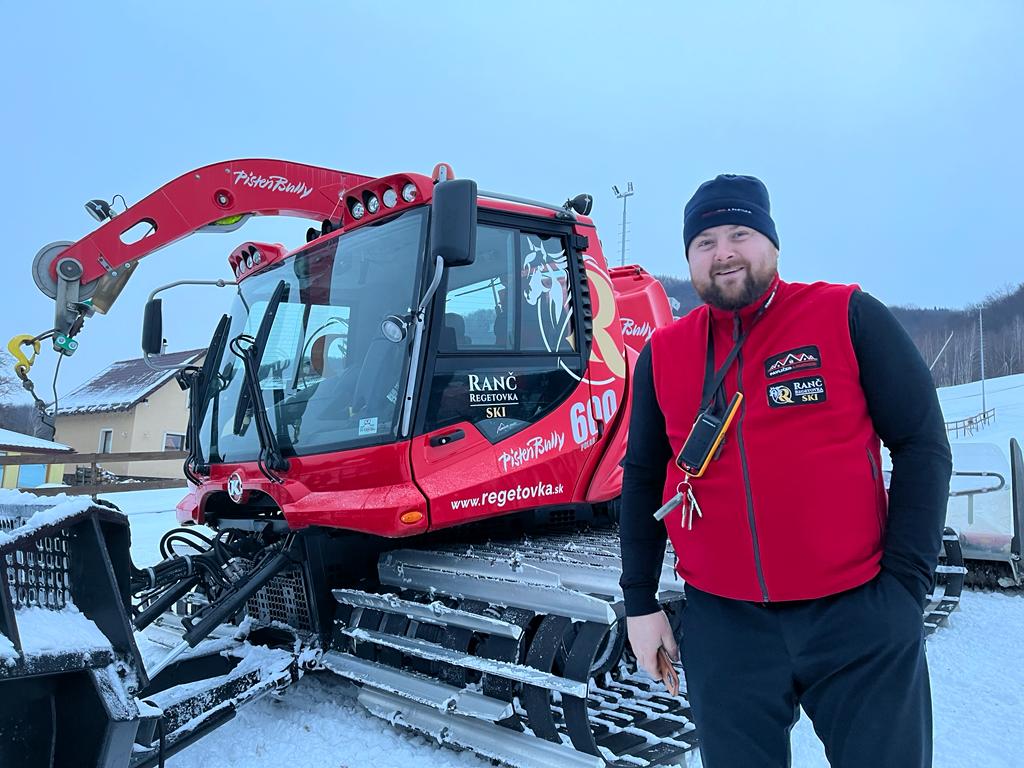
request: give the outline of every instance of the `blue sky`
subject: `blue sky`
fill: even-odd
[[[887,303],[963,307],[1024,278],[1020,264],[1024,97],[1024,3],[994,0],[979,2],[464,3],[200,3],[9,4],[0,38],[5,171],[0,200],[8,222],[3,259],[7,292],[0,336],[38,332],[52,325],[52,303],[36,291],[30,276],[31,257],[48,241],[79,239],[95,226],[81,206],[87,199],[122,194],[132,202],[191,168],[229,158],[271,156],[371,174],[429,170],[440,160],[489,189],[558,202],[584,190],[595,195],[595,216],[606,253],[617,261],[621,208],[610,187],[633,180],[627,259],[657,273],[686,274],[681,244],[681,208],[698,183],[720,172],[755,173],[768,183],[782,248],[781,271],[787,280],[857,282]],[[232,236],[198,235],[146,259],[110,315],[88,321],[78,353],[61,369],[61,390],[68,391],[113,360],[137,356],[141,308],[151,287],[177,279],[227,276],[226,254],[248,238],[301,244],[304,222],[257,220]],[[165,300],[165,330],[173,348],[203,346],[230,297],[212,289],[184,289]],[[54,354],[39,363],[37,378],[48,383]]]

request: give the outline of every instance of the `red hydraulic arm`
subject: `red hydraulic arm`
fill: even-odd
[[[69,356],[79,345],[73,338],[81,328],[83,319],[95,311],[106,312],[122,290],[138,259],[196,232],[230,232],[239,228],[250,215],[280,215],[318,220],[339,218],[344,190],[371,180],[373,177],[292,162],[270,159],[241,159],[217,163],[192,170],[171,181],[117,215],[77,242],[55,242],[42,248],[33,261],[32,270],[37,287],[55,301],[54,328],[38,335],[22,334],[14,337],[8,346],[16,360],[15,371],[30,392],[34,392],[29,373],[43,339],[52,337],[55,350]],[[36,396],[36,405],[44,415],[47,406]],[[22,348],[30,347],[31,359]]]
[[[313,219],[338,218],[343,190],[366,181],[372,177],[298,163],[269,159],[241,159],[212,164],[190,171],[169,182],[77,242],[55,254],[46,268],[53,283],[57,281],[57,261],[70,258],[79,262],[83,271],[79,282],[84,286],[196,231],[232,231],[249,215],[279,215]],[[124,234],[141,224],[153,231],[133,242],[127,242]]]
[[[280,215],[319,220],[339,218],[344,190],[371,180],[369,176],[274,159],[240,159],[208,165],[183,174],[120,213],[77,242],[54,242],[42,248],[31,266],[36,286],[56,303],[53,329],[37,336],[21,335],[10,342],[20,350],[14,355],[28,369],[32,363],[20,351],[21,346],[37,346],[40,339],[52,337],[55,350],[70,356],[78,346],[74,338],[86,317],[94,311],[106,313],[123,288],[138,259],[196,232],[233,232],[252,215]]]

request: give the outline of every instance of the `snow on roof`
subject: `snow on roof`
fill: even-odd
[[[121,411],[128,410],[161,387],[174,376],[175,370],[152,370],[143,358],[115,362],[90,381],[58,400],[59,415]],[[206,348],[162,355],[159,359],[161,365],[179,365],[194,362],[205,353]]]
[[[0,428],[0,451],[10,451],[19,452],[24,451],[32,453],[56,453],[71,452],[75,449],[68,446],[6,429]]]

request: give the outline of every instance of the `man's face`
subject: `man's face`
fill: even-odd
[[[746,306],[767,290],[777,273],[778,251],[770,240],[761,233],[746,226],[726,224],[704,230],[693,239],[687,252],[692,283],[698,295],[711,306],[726,310],[736,310]]]

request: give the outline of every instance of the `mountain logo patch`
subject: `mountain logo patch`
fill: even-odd
[[[821,357],[818,349],[814,344],[797,348],[771,356],[764,363],[766,378],[771,379],[793,372],[821,368]]]
[[[775,384],[770,384],[767,388],[767,397],[769,406],[775,408],[819,403],[827,401],[827,393],[824,378],[818,375],[799,378]]]

